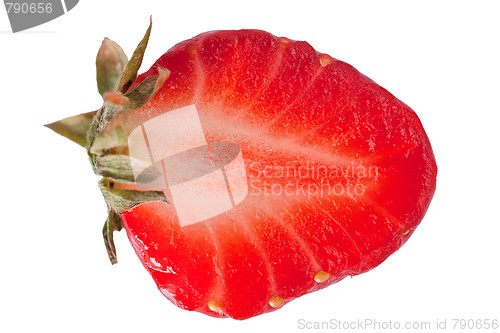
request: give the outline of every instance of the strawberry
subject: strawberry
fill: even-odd
[[[277,309],[296,298],[376,267],[405,243],[423,218],[434,193],[437,168],[428,138],[416,114],[387,91],[346,63],[315,51],[308,43],[275,36],[263,31],[251,30],[207,32],[178,44],[158,59],[148,71],[136,78],[152,26],[125,67],[123,50],[115,43],[105,39],[98,56],[99,90],[103,94],[104,104],[100,110],[53,123],[49,127],[86,147],[95,172],[103,177],[100,186],[109,208],[109,214],[103,232],[111,262],[117,262],[112,232],[123,227],[139,258],[165,296],[181,308],[202,312],[211,316],[244,319]],[[153,132],[163,138],[179,134],[176,141],[183,150],[157,158],[155,150],[170,148],[155,137],[148,145],[152,165],[161,159],[166,186],[148,185],[134,168],[138,143],[130,140],[141,127],[148,136]],[[181,112],[199,117],[203,142],[193,147],[196,136],[178,131],[192,126],[173,116]],[[190,161],[206,148],[210,149],[212,169],[202,170],[201,164]],[[222,190],[215,190],[216,178],[207,183],[189,183],[220,171],[225,176]],[[230,193],[231,205],[224,208],[218,194]],[[161,126],[151,125],[163,118]],[[207,184],[208,192],[204,194],[202,187]]]

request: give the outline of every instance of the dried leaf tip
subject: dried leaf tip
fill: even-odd
[[[132,56],[130,60],[127,64],[122,74],[120,81],[118,85],[117,90],[123,93],[125,93],[137,78],[137,74],[140,68],[149,39],[151,33],[152,23],[152,16],[150,16],[150,24],[143,38],[138,45]]]
[[[158,72],[159,72],[157,80],[152,94],[150,95],[153,96],[154,96],[158,90],[162,87],[165,82],[169,77],[171,73],[169,69],[158,67]]]

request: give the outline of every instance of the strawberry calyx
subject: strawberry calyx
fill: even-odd
[[[115,42],[105,37],[97,55],[96,62],[96,79],[99,93],[103,95],[107,92],[117,90],[119,81],[121,80],[123,70],[128,62],[128,58],[121,47]]]
[[[143,203],[150,202],[167,202],[167,201],[162,191],[145,191],[128,189],[114,188],[114,182],[113,182],[103,177],[98,184],[100,189],[106,201],[117,214],[120,215],[122,211],[129,210]]]
[[[44,125],[52,130],[57,133],[67,138],[83,147],[85,147],[87,143],[87,134],[93,119],[98,111],[89,112],[70,117],[48,124]]]
[[[108,205],[108,217],[103,227],[102,233],[109,260],[112,264],[116,264],[117,262],[116,248],[114,242],[113,235],[114,231],[119,231],[123,228],[120,215],[112,209],[111,210]]]
[[[99,187],[108,207],[108,216],[105,222],[102,233],[109,259],[112,264],[116,264],[117,260],[116,249],[114,244],[113,235],[113,231],[119,231],[122,229],[122,225],[120,216],[122,211],[134,208],[134,207],[146,202],[152,202],[156,201],[163,202],[167,202],[163,192],[157,191],[145,191],[121,189],[115,189],[115,183],[107,178],[103,178],[98,183]]]
[[[149,100],[161,87],[168,78],[171,72],[166,69],[159,69],[159,74],[148,78],[131,88],[137,77],[150,36],[152,25],[151,18],[148,29],[129,60],[119,45],[108,38],[104,39],[96,57],[97,84],[98,90],[103,98],[103,106],[98,110],[69,117],[44,126],[86,148],[94,173],[103,177],[98,184],[108,208],[108,215],[102,231],[108,256],[112,264],[118,263],[113,237],[113,231],[120,231],[122,227],[120,215],[122,211],[127,210],[146,202],[168,202],[163,192],[143,190],[135,185],[133,190],[115,184],[134,184],[135,181],[128,154],[128,137],[120,125],[110,124],[117,114],[126,110],[136,109],[146,104]]]
[[[136,80],[138,71],[142,63],[143,58],[149,39],[151,33],[152,25],[152,17],[150,17],[150,23],[148,28],[144,36],[136,48],[130,60],[125,67],[122,73],[121,78],[119,82],[117,87],[117,91],[124,93]]]

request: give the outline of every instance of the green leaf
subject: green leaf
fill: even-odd
[[[111,264],[117,264],[117,257],[116,250],[113,237],[113,232],[122,230],[122,224],[120,216],[113,209],[109,209],[108,213],[108,217],[104,225],[102,232],[105,245],[108,255]]]
[[[116,90],[124,94],[136,79],[138,71],[139,71],[149,39],[151,31],[152,25],[152,20],[150,17],[150,24],[143,38],[140,43],[139,43],[130,60],[127,64],[122,74],[121,79]]]
[[[108,217],[102,230],[104,241],[109,258],[112,264],[116,264],[117,260],[116,249],[114,244],[113,235],[114,231],[120,231],[122,228],[122,224],[120,215],[122,211],[131,209],[143,203],[152,202],[168,202],[163,193],[158,191],[145,191],[118,189],[114,189],[114,182],[104,178],[99,181],[99,187],[108,207]]]
[[[99,183],[100,189],[109,207],[118,212],[131,209],[143,203],[152,202],[168,202],[162,191],[140,191],[136,190],[114,189],[114,183],[103,178]]]
[[[161,88],[166,80],[170,75],[170,71],[166,69],[159,68],[159,75],[149,77],[145,79],[140,83],[136,86],[123,95],[128,98],[128,102],[127,107],[130,109],[140,108],[142,106]]]
[[[120,183],[134,183],[135,180],[134,177],[130,162],[130,157],[126,155],[105,155],[107,156],[96,157],[96,169],[98,174],[104,177]]]
[[[106,37],[103,41],[96,58],[96,76],[99,93],[102,95],[107,92],[111,92],[116,90],[120,81],[122,73],[128,61],[127,57],[122,48],[115,42],[107,38]]]
[[[113,155],[97,156],[95,165],[96,173],[114,182],[128,184],[135,184],[136,180],[131,165],[131,159],[128,155],[112,154]],[[142,171],[140,181],[147,183],[152,181],[164,175],[153,166]]]
[[[94,111],[70,117],[49,124],[43,125],[51,129],[55,132],[67,138],[84,147],[86,147],[87,139],[87,134],[91,125],[93,119],[98,111]]]

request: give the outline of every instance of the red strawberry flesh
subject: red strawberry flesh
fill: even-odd
[[[141,261],[152,276],[162,293],[178,306],[212,315],[244,319],[276,309],[276,298],[286,303],[304,294],[323,288],[348,276],[363,273],[377,266],[404,244],[423,217],[434,193],[437,168],[429,141],[416,114],[387,91],[346,63],[316,52],[309,44],[276,37],[263,31],[243,30],[206,33],[174,46],[134,83],[158,73],[158,68],[168,68],[172,73],[159,92],[140,110],[125,111],[123,116],[137,124],[174,109],[195,104],[208,142],[225,141],[238,143],[244,159],[250,194],[242,202],[231,210],[202,222],[180,228],[173,205],[164,203],[145,203],[122,213],[122,219],[125,230]],[[315,274],[326,271],[327,281],[316,282]],[[321,192],[322,181],[329,181],[330,191]]]

